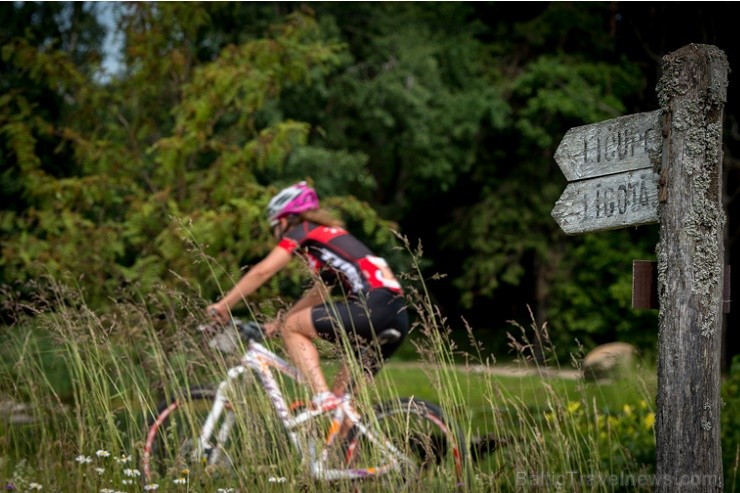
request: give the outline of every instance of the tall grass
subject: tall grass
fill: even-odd
[[[155,412],[158,402],[181,394],[184,390],[220,381],[227,367],[235,362],[209,348],[195,327],[202,319],[202,300],[189,294],[169,292],[145,297],[123,292],[104,314],[91,311],[78,291],[49,280],[45,296],[19,308],[17,321],[3,330],[0,394],[5,402],[25,403],[25,415],[8,413],[0,420],[0,477],[11,491],[86,491],[356,491],[356,485],[332,485],[311,480],[301,462],[280,439],[278,423],[269,418],[269,402],[250,389],[240,399],[250,402],[252,415],[264,437],[245,444],[237,476],[202,475],[184,468],[147,485],[141,481],[139,468],[146,425]],[[639,368],[620,381],[602,384],[561,378],[562,369],[547,344],[546,327],[512,325],[511,347],[517,354],[515,365],[531,374],[524,377],[496,377],[499,365],[480,349],[461,357],[445,320],[430,299],[417,265],[407,279],[415,316],[409,343],[417,355],[414,363],[391,363],[357,392],[361,401],[367,404],[409,393],[435,402],[460,425],[471,448],[468,482],[461,491],[620,491],[651,490],[650,485],[635,484],[652,472],[654,452],[652,425],[655,386],[653,368]],[[448,491],[448,483],[438,478],[434,484],[405,484],[404,491]],[[322,346],[329,375],[337,368],[329,346]],[[382,484],[366,483],[362,491],[385,491]],[[472,328],[468,328],[472,348],[480,348]],[[529,338],[538,333],[538,358]],[[581,360],[576,346],[573,362]],[[294,398],[306,398],[293,388]]]

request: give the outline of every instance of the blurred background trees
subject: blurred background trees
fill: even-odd
[[[630,342],[650,354],[657,339],[657,312],[631,309],[631,260],[654,258],[657,225],[567,237],[549,215],[566,182],[552,157],[565,131],[574,126],[658,108],[655,88],[661,57],[689,43],[712,43],[725,51],[733,69],[735,56],[729,7],[719,3],[413,2],[233,2],[179,3],[8,2],[0,5],[0,188],[3,198],[0,208],[0,277],[6,302],[2,312],[5,323],[12,323],[15,308],[44,290],[48,276],[80,288],[90,306],[101,310],[124,290],[161,295],[183,289],[209,302],[274,244],[264,220],[264,205],[278,188],[300,179],[312,180],[325,204],[339,211],[351,228],[402,271],[410,271],[409,252],[399,249],[395,231],[423,249],[422,270],[434,302],[463,342],[467,323],[494,354],[505,354],[510,321],[546,323],[553,341],[567,354],[576,339],[587,346],[614,340]],[[738,112],[731,79],[725,117],[728,264],[738,232]],[[298,292],[302,277],[297,270],[260,291],[258,301]],[[110,70],[105,20],[112,22],[122,43],[118,66]],[[727,358],[738,343],[728,334]]]

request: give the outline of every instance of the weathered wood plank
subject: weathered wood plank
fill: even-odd
[[[654,166],[660,159],[662,140],[660,130],[660,121],[661,109],[650,112],[633,114],[605,121],[572,128],[567,131],[556,151],[554,158],[568,181],[573,181],[629,171]]]
[[[569,183],[553,209],[551,214],[566,234],[576,234],[593,231],[607,230],[658,222],[658,175],[649,168]]]

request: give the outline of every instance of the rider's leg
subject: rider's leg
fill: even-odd
[[[312,340],[318,337],[311,318],[311,307],[290,314],[285,320],[281,330],[281,335],[286,349],[291,359],[301,373],[307,380],[310,387],[315,395],[329,390],[324,376],[320,366],[320,360],[318,351]]]
[[[341,366],[334,379],[331,390],[334,394],[338,396],[342,396],[348,390],[348,386],[350,379],[350,369],[347,363],[345,361]]]

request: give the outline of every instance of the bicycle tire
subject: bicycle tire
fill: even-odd
[[[201,426],[210,410],[216,396],[216,388],[193,388],[182,392],[180,396],[173,399],[160,402],[155,415],[149,422],[145,441],[142,467],[144,477],[147,482],[152,482],[164,477],[177,478],[184,470],[191,474],[193,466],[205,466],[205,461],[194,461],[193,455]],[[227,403],[221,419],[234,412]]]
[[[184,389],[176,398],[162,401],[157,408],[157,413],[148,424],[142,463],[143,477],[146,482],[153,482],[165,478],[169,480],[181,478],[186,470],[190,480],[212,483],[222,480],[238,481],[256,473],[263,464],[279,464],[279,459],[288,456],[291,450],[289,439],[283,428],[270,421],[271,414],[263,411],[267,402],[262,399],[259,393],[239,394],[232,396],[238,400],[236,405],[227,402],[219,421],[215,426],[211,442],[211,455],[217,450],[219,460],[210,464],[210,454],[200,458],[193,455],[201,429],[217,395],[214,387]],[[215,437],[224,419],[233,419],[234,423],[229,437],[222,448],[215,448]],[[250,392],[247,388],[240,392]]]
[[[411,484],[415,483],[423,491],[448,491],[452,484],[456,487],[467,484],[467,465],[468,455],[461,429],[455,421],[446,416],[438,406],[430,402],[410,397],[382,403],[374,407],[374,419],[383,435],[406,456],[414,460],[413,467],[402,467],[391,480]],[[373,447],[358,429],[353,428],[348,432],[346,457],[347,465],[351,467],[371,467],[377,457],[362,457],[372,453]]]

